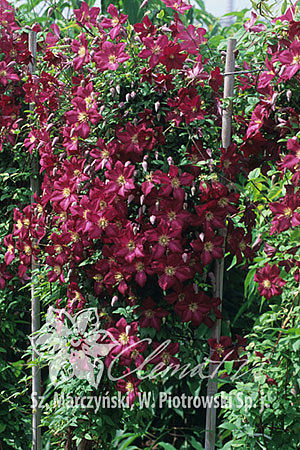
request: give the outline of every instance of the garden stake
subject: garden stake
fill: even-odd
[[[40,305],[38,296],[36,295],[36,291],[34,283],[34,273],[38,269],[38,264],[32,255],[31,262],[31,325],[32,339],[34,343],[36,333],[40,327]],[[32,415],[32,450],[41,450],[41,431],[40,427],[41,415],[41,410],[38,405],[33,408]],[[33,347],[32,354],[32,360],[33,364],[32,369],[32,400],[36,400],[34,404],[38,403],[41,395],[41,373],[39,368],[35,363],[38,357],[38,355]],[[30,186],[31,190],[31,204],[34,204],[34,194],[39,192],[38,163],[37,156],[32,155],[31,164]],[[29,38],[28,42],[29,50],[32,56],[32,61],[29,65],[30,74],[34,74],[36,70],[36,60],[37,48],[36,33],[32,31],[29,34]],[[33,104],[29,104],[29,108],[32,113],[34,109]],[[33,239],[33,246],[35,243]]]
[[[224,99],[233,97],[234,87],[234,79],[235,59],[234,52],[236,44],[236,39],[229,38],[227,42],[227,48],[225,68],[224,87]],[[211,450],[215,449],[216,421],[216,408],[213,407],[213,401],[212,404],[208,404],[206,411],[206,419],[205,450]],[[232,101],[230,100],[229,105],[223,110],[222,119],[222,146],[225,148],[229,147],[231,140],[232,116]],[[216,260],[215,267],[215,274],[214,297],[219,297],[222,301],[223,291],[224,265],[224,257],[220,260]],[[217,319],[213,327],[212,326],[211,338],[219,340],[221,333],[221,319]],[[207,397],[212,398],[217,392],[217,381],[209,379],[207,390]],[[209,375],[211,376],[215,369],[214,364],[210,361],[209,368]],[[224,241],[223,248],[225,245],[226,229],[220,230],[220,234],[224,236]],[[211,356],[213,351],[211,348],[210,354]],[[222,308],[222,304],[220,304],[220,311]]]

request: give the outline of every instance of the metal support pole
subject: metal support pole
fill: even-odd
[[[35,400],[33,405],[32,416],[32,450],[41,450],[41,430],[40,426],[41,418],[41,410],[38,405],[41,394],[41,373],[39,367],[35,364],[38,357],[33,347],[32,356],[32,360],[33,364],[32,369],[32,400]],[[35,291],[34,278],[36,269],[38,268],[38,264],[32,255],[31,264],[31,329],[33,342],[35,339],[35,334],[40,328],[40,303]],[[31,190],[31,204],[34,204],[33,194],[39,191],[38,166],[38,161],[35,155],[32,155],[30,184]],[[36,33],[32,31],[29,34],[28,46],[31,54],[31,61],[29,65],[29,70],[31,74],[35,74],[36,68],[37,48]],[[33,104],[29,104],[30,111],[34,110]]]
[[[216,408],[214,408],[212,403],[211,407],[207,407],[206,414],[205,450],[215,450],[216,425]],[[231,100],[227,108],[223,110],[222,121],[222,147],[227,148],[230,144],[231,140],[232,118],[232,102]],[[224,263],[224,258],[223,258],[215,262],[215,278],[214,297],[219,297],[222,301],[223,293]],[[228,39],[225,69],[225,74],[234,72],[235,66],[235,61],[234,52],[236,44],[236,39]],[[232,74],[224,77],[224,99],[233,97],[234,89],[234,75]],[[211,338],[219,340],[221,333],[221,319],[217,319],[213,327],[211,333]],[[207,390],[207,395],[209,398],[214,396],[217,392],[217,381],[209,378]],[[210,377],[214,378],[215,365],[210,361],[209,368],[209,373]],[[226,229],[222,229],[219,234],[223,236],[225,242],[226,234]],[[222,303],[220,306],[220,311],[222,308]]]

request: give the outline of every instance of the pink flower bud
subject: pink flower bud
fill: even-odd
[[[113,296],[111,303],[111,306],[114,306],[118,300],[118,296],[114,295],[116,296]]]

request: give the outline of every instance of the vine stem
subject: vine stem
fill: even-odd
[[[222,121],[222,145],[224,148],[228,148],[231,142],[232,122],[232,99],[234,91],[234,79],[235,61],[234,51],[236,46],[236,39],[229,38],[227,42],[227,48],[225,68],[225,73],[229,75],[224,78],[224,99],[230,98],[228,108],[223,110]],[[216,430],[216,409],[211,401],[209,405],[206,410],[206,422],[205,445],[205,450],[215,450]],[[221,260],[216,260],[215,267],[215,278],[214,297],[219,297],[222,301],[223,293],[224,265],[224,256]],[[207,391],[207,397],[210,398],[214,397],[217,392],[217,381],[212,379],[215,368],[214,362],[210,361],[209,366],[209,374],[210,378],[208,382]],[[219,341],[221,333],[221,319],[217,319],[211,331],[211,337],[216,339]],[[226,233],[226,228],[219,230],[219,234],[224,237],[223,248],[223,254],[224,252]],[[222,307],[222,302],[220,305],[220,311]]]

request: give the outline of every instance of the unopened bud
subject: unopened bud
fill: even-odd
[[[118,296],[114,295],[116,296],[113,296],[111,303],[111,306],[114,306],[118,300]]]
[[[286,92],[287,100],[290,102],[292,95],[292,91],[290,89]]]
[[[47,12],[47,17],[50,17],[52,15],[53,11],[53,7],[50,7]]]
[[[149,217],[151,218],[149,219],[151,224],[154,225],[156,218],[157,217],[153,215]]]

